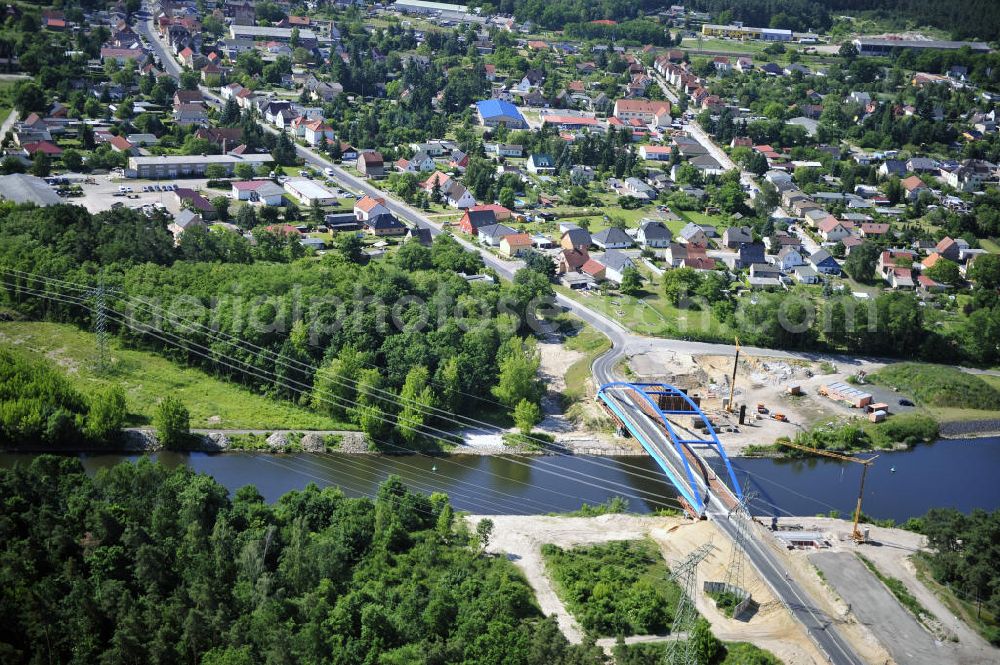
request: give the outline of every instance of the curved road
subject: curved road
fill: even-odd
[[[764,544],[752,538],[747,549],[748,557],[775,593],[803,625],[810,636],[833,664],[842,665],[864,665],[846,644],[827,617],[815,609],[807,594],[786,575],[778,557]],[[675,340],[652,340],[635,336],[614,320],[562,295],[557,295],[557,302],[609,338],[612,348],[593,362],[592,371],[598,386],[617,379],[616,369],[619,362],[629,349],[661,344],[683,352],[706,353],[733,353],[734,346]],[[340,183],[353,190],[384,198],[390,210],[400,218],[418,227],[430,229],[432,236],[442,232],[441,226],[407,204],[372,186],[311,150],[297,145],[297,152],[305,161],[322,170],[331,169]],[[150,19],[136,26],[160,58],[165,71],[176,78],[182,69],[154,33]],[[502,260],[491,253],[460,238],[456,238],[467,250],[479,252],[487,265],[504,278],[511,279],[524,262]],[[706,513],[730,537],[734,537],[734,527],[728,519],[728,508],[716,497],[711,495]],[[669,445],[662,433],[634,408],[625,413],[656,445]],[[203,86],[201,92],[212,103],[221,105],[221,97]],[[746,352],[765,351],[770,355],[796,357],[802,355],[745,348]],[[265,130],[277,133],[276,129],[260,123]]]

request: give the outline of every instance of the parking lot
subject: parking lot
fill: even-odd
[[[122,178],[114,174],[90,176],[95,184],[81,184],[84,196],[66,199],[69,202],[83,206],[93,213],[108,210],[118,203],[130,208],[137,208],[152,204],[161,204],[172,213],[178,212],[179,207],[171,191],[165,191],[172,187],[187,188],[204,191],[207,198],[212,198],[219,195],[230,195],[229,191],[207,189],[207,179],[201,178],[156,181]],[[122,186],[131,188],[132,191],[123,195],[120,190]],[[143,191],[144,188],[158,186],[161,191]]]

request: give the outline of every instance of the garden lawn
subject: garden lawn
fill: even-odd
[[[917,363],[898,363],[887,366],[868,377],[875,383],[891,387],[910,396],[938,421],[973,420],[995,418],[1000,409],[1000,377],[988,375],[973,375],[952,367]]]
[[[0,327],[0,345],[34,355],[44,355],[65,370],[65,375],[74,388],[87,395],[112,385],[120,385],[126,393],[130,425],[137,426],[149,424],[160,398],[170,395],[179,398],[191,412],[191,428],[334,430],[357,428],[316,414],[287,402],[270,399],[239,386],[216,378],[199,369],[183,367],[151,352],[120,348],[114,339],[108,352],[113,366],[105,377],[96,372],[97,349],[95,336],[72,325],[43,322],[1,322]]]

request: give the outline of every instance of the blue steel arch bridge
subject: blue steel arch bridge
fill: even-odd
[[[712,424],[696,401],[679,388],[663,383],[636,383],[614,381],[602,385],[597,392],[597,399],[618,424],[621,431],[634,437],[658,464],[678,492],[683,507],[695,517],[703,517],[713,504],[719,512],[733,509],[743,498],[743,490]],[[702,452],[710,452],[718,457],[720,473],[716,472]],[[689,418],[690,426],[678,424],[680,418]]]

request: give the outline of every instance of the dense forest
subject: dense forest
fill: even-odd
[[[103,278],[109,297],[109,325],[125,342],[157,351],[275,397],[298,401],[339,419],[351,418],[380,446],[434,447],[449,424],[430,417],[435,407],[454,413],[471,399],[481,403],[480,411],[511,411],[523,401],[538,404],[542,388],[535,377],[538,361],[525,314],[539,297],[543,301],[552,293],[547,277],[530,270],[520,271],[512,284],[469,283],[456,273],[482,270],[482,258],[463,250],[451,236],[439,236],[431,248],[408,242],[389,261],[366,263],[358,245],[346,238],[338,250],[321,257],[305,256],[297,240],[270,233],[255,233],[254,242],[226,232],[186,233],[176,249],[163,220],[122,209],[94,215],[79,207],[57,206],[44,209],[7,206],[0,208],[0,270],[4,271],[0,303],[26,316],[90,325],[94,304],[92,288]],[[42,282],[37,274],[71,283]]]
[[[929,564],[930,572],[937,581],[945,585],[962,600],[970,604],[971,611],[984,623],[984,634],[992,644],[1000,646],[1000,571],[996,564],[1000,554],[1000,510],[988,512],[978,509],[967,515],[950,508],[937,508],[928,512],[924,517],[909,521],[906,526],[926,535],[933,552],[919,555]]]
[[[417,496],[391,476],[380,488],[375,500],[347,498],[337,489],[308,487],[268,506],[253,486],[241,488],[232,499],[214,479],[183,468],[171,470],[147,460],[120,464],[89,478],[76,459],[43,456],[26,465],[0,471],[0,491],[5,503],[0,523],[0,660],[5,663],[142,663],[224,665],[303,663],[413,665],[417,664],[580,665],[605,662],[602,650],[592,645],[569,646],[553,620],[542,618],[527,584],[506,559],[481,555],[481,541],[457,519],[445,495]]]

